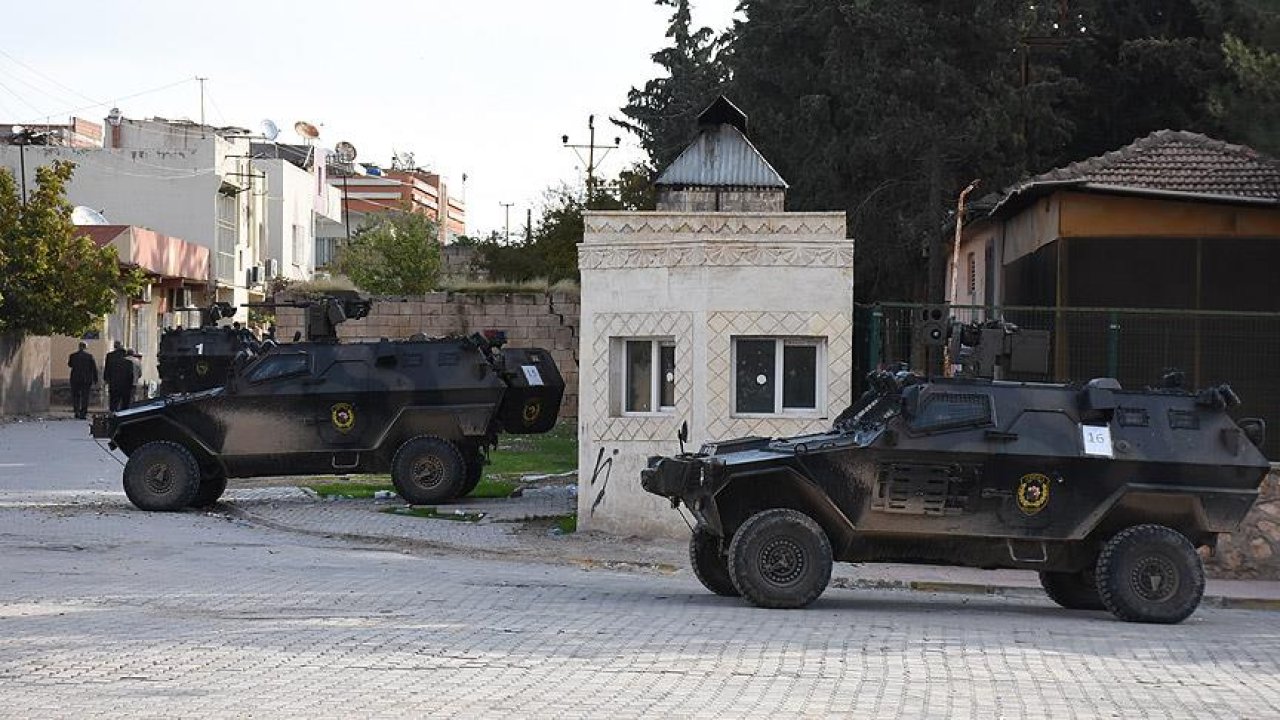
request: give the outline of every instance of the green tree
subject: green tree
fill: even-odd
[[[365,292],[381,295],[419,295],[435,290],[441,266],[441,257],[436,224],[421,214],[402,211],[395,211],[378,216],[371,224],[361,227],[339,251],[334,265],[338,273],[348,276],[356,286]]]
[[[696,126],[696,117],[719,93],[729,74],[720,57],[723,39],[715,36],[710,28],[693,29],[690,0],[655,0],[656,5],[673,7],[674,11],[666,34],[672,43],[652,55],[653,61],[665,70],[665,76],[648,81],[642,89],[632,88],[628,94],[628,103],[620,110],[626,119],[613,119],[614,123],[636,134],[642,147],[656,167],[665,167],[683,150]]]
[[[532,241],[508,245],[501,243],[499,234],[495,233],[479,247],[480,264],[494,280],[518,282],[540,279],[552,283],[579,278],[576,246],[582,242],[584,234],[583,212],[587,209],[584,190],[562,186],[545,191],[541,213],[531,233]],[[601,185],[592,199],[590,210],[652,210],[656,199],[647,166],[639,165],[621,171],[617,179]]]
[[[732,72],[731,96],[750,116],[752,140],[791,184],[787,202],[791,210],[847,210],[849,231],[858,240],[855,291],[860,300],[922,297],[929,287],[939,297],[943,262],[937,243],[957,192],[976,176],[990,190],[1012,181],[1062,146],[1068,127],[1055,111],[1072,86],[1057,74],[1044,72],[1024,84],[1018,43],[1030,17],[1001,0],[916,0],[835,2],[831,0],[743,0],[725,60]]]
[[[0,332],[42,335],[81,335],[97,326],[104,315],[114,310],[117,293],[135,294],[144,280],[138,271],[121,268],[115,248],[98,246],[86,235],[79,232],[71,219],[72,207],[65,197],[65,187],[74,172],[74,164],[60,161],[36,171],[36,187],[25,206],[21,202],[13,175],[0,168]]]

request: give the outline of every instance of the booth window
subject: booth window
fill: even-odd
[[[733,365],[734,414],[763,415],[816,415],[824,404],[823,391],[825,387],[825,340],[818,338],[786,337],[737,337],[732,340]]]
[[[618,367],[616,386],[622,399],[621,408],[623,414],[673,413],[675,404],[675,341],[667,338],[620,339],[616,344],[621,353],[621,361]]]

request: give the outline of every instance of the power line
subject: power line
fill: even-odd
[[[87,96],[64,84],[6,52],[0,49],[0,54],[36,75],[44,79],[68,92],[85,100],[99,104],[94,99]]]
[[[192,77],[184,79],[160,86],[118,97],[115,101],[117,104],[121,101],[130,99],[170,89],[193,81]],[[52,113],[44,113],[41,117],[62,116],[70,116],[82,111],[98,107],[106,107],[110,103],[97,102],[90,105],[73,108]],[[26,121],[33,124],[40,122],[40,117],[35,120]]]

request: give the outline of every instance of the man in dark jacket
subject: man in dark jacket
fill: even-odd
[[[70,381],[74,414],[77,419],[86,419],[91,388],[96,384],[98,371],[95,358],[87,350],[87,343],[80,341],[78,350],[69,356],[68,365],[70,369]]]
[[[134,367],[121,341],[115,341],[112,351],[107,354],[104,364],[103,378],[107,385],[109,397],[109,407],[112,412],[128,408],[134,380]]]

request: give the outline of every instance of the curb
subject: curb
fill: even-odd
[[[1043,596],[1043,591],[1038,588],[1028,587],[941,581],[861,580],[848,580],[836,577],[831,583],[832,587],[849,589],[891,590],[1023,598]],[[1223,609],[1280,612],[1280,598],[1256,598],[1215,595],[1204,595],[1201,606]]]
[[[298,533],[310,536],[390,546],[404,552],[461,553],[509,561],[526,560],[564,564],[586,569],[642,570],[668,575],[680,570],[665,563],[639,560],[633,561],[606,561],[567,555],[555,559],[530,557],[517,550],[505,551],[435,542],[427,540],[317,530],[293,526],[260,516],[230,503],[220,502],[217,507],[228,516],[279,531]],[[854,590],[889,590],[913,592],[1020,598],[1039,598],[1045,596],[1042,589],[1030,586],[1004,585],[938,580],[909,580],[832,577],[830,587]],[[1223,609],[1280,612],[1280,598],[1257,598],[1206,594],[1201,601],[1202,606]]]

